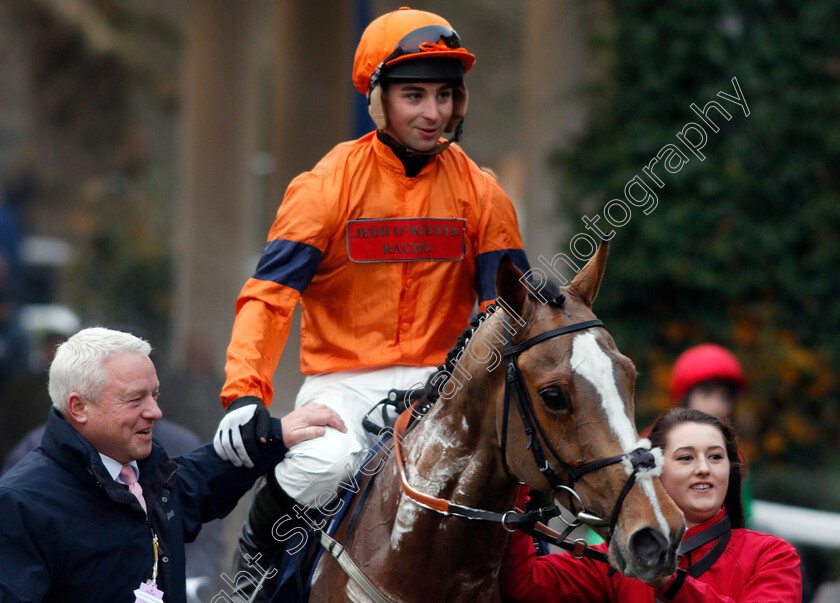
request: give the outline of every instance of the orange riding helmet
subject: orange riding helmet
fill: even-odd
[[[716,380],[732,383],[738,391],[745,389],[747,384],[741,364],[733,354],[721,346],[713,344],[702,344],[684,351],[676,360],[671,373],[669,388],[672,399],[676,402],[682,401],[692,388],[705,381]]]
[[[404,7],[373,20],[364,31],[356,51],[353,69],[353,82],[356,89],[367,96],[369,112],[377,128],[383,131],[387,126],[387,117],[383,108],[381,82],[389,77],[389,73],[403,79],[413,79],[419,81],[453,81],[453,113],[443,131],[449,132],[456,131],[455,141],[458,137],[467,106],[468,94],[461,78],[474,64],[475,56],[462,47],[458,35],[446,20],[432,13]],[[446,61],[426,61],[414,63],[415,59],[449,59]]]

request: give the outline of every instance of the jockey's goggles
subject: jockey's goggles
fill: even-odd
[[[382,70],[387,64],[407,55],[436,51],[456,50],[462,52],[467,52],[461,45],[460,38],[455,30],[443,25],[428,25],[409,32],[398,42],[393,52],[381,62],[371,76],[370,89],[374,88],[380,79]]]
[[[429,25],[417,29],[405,35],[397,44],[395,50],[382,62],[386,64],[403,55],[440,49],[441,44],[450,49],[456,49],[461,48],[460,38],[453,28],[441,25]]]

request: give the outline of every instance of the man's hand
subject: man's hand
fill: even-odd
[[[324,405],[316,403],[311,403],[293,411],[282,419],[282,432],[285,445],[289,448],[303,441],[322,436],[326,433],[326,426],[330,426],[346,434],[347,429],[339,415],[335,411]]]
[[[216,435],[213,441],[215,451],[219,457],[230,462],[238,467],[243,465],[251,469],[259,457],[258,442],[266,443],[270,425],[270,415],[263,402],[258,398],[250,396],[235,399],[229,406],[226,414],[221,421]]]

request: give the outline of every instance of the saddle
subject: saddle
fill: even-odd
[[[384,433],[393,433],[393,429],[399,416],[417,401],[424,397],[429,399],[428,392],[424,389],[405,390],[391,389],[386,398],[374,405],[362,419],[362,425],[366,431],[374,435],[378,436]],[[422,405],[416,415],[423,416],[427,413],[435,401],[430,399],[426,404]],[[380,419],[378,423],[371,418],[378,410]]]

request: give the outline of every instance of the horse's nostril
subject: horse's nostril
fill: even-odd
[[[662,534],[650,528],[643,528],[634,533],[631,537],[630,542],[630,548],[633,554],[646,566],[654,566],[663,563],[668,547],[668,543]]]

